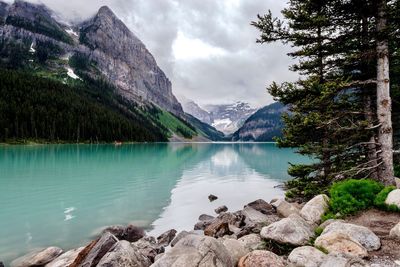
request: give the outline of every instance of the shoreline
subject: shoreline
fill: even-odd
[[[110,226],[104,229],[99,237],[84,247],[77,248],[64,252],[61,248],[51,247],[43,250],[38,253],[28,254],[13,261],[10,266],[15,267],[33,266],[32,260],[40,259],[45,267],[79,266],[90,263],[94,266],[115,266],[166,267],[178,262],[183,263],[188,267],[195,266],[199,261],[209,266],[237,266],[241,267],[264,266],[312,266],[304,264],[313,262],[318,264],[313,266],[324,266],[329,263],[333,266],[346,266],[352,262],[362,266],[370,266],[370,264],[382,264],[377,266],[396,266],[400,261],[400,251],[394,251],[393,255],[381,255],[382,250],[387,254],[387,243],[384,237],[386,233],[375,234],[372,230],[377,231],[371,223],[371,230],[363,224],[367,223],[364,217],[382,217],[387,220],[400,220],[400,214],[373,210],[364,211],[345,220],[329,220],[322,222],[321,218],[326,212],[329,200],[326,195],[319,195],[305,203],[289,203],[284,198],[274,199],[269,202],[259,199],[244,205],[243,209],[232,212],[225,206],[218,207],[213,215],[201,214],[193,229],[179,232],[174,229],[169,230],[157,237],[147,235],[144,230],[133,225],[121,226]],[[210,195],[209,199],[210,203],[219,197]],[[400,245],[400,240],[391,240],[396,245]],[[386,227],[385,231],[394,231]]]

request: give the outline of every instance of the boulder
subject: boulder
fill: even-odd
[[[158,244],[157,243],[155,238],[146,236],[139,240],[133,243],[132,242],[132,246],[144,256],[148,258],[151,262],[154,262],[157,255],[163,253],[165,250],[163,246]]]
[[[283,219],[268,226],[263,227],[260,234],[262,238],[272,240],[279,243],[283,244],[287,244],[295,246],[302,246],[307,244],[314,235],[314,232],[311,226],[302,218],[298,215],[294,214],[288,217]]]
[[[258,249],[262,244],[262,240],[260,236],[261,235],[255,234],[248,234],[250,235],[246,235],[238,239],[238,241],[242,243],[243,246],[251,251]]]
[[[348,235],[343,233],[334,232],[330,232],[320,236],[315,240],[315,246],[320,247],[326,250],[330,253],[335,253],[347,255],[351,257],[360,257],[362,258],[368,255],[367,249],[362,246],[359,242]]]
[[[361,259],[357,258],[346,257],[345,255],[337,254],[328,254],[325,259],[325,261],[319,266],[322,267],[371,267],[366,262]]]
[[[127,267],[149,267],[151,264],[150,260],[134,249],[128,241],[123,240],[118,242],[104,255],[96,266],[99,267],[118,267],[122,266]]]
[[[301,209],[300,214],[305,220],[311,224],[315,224],[320,222],[321,220],[321,216],[324,215],[329,206],[329,197],[324,194],[322,194],[316,196],[305,204],[305,206]]]
[[[208,197],[209,201],[212,202],[218,199],[218,197],[212,194],[211,193]]]
[[[327,220],[321,224],[320,223],[319,228],[323,230],[329,225],[335,222],[346,222],[343,220],[333,219],[329,219]]]
[[[159,259],[151,267],[196,267],[200,266],[215,267],[226,267],[234,266],[234,263],[230,254],[222,243],[216,239],[211,237],[192,234],[189,234],[178,242],[176,245],[169,250]]]
[[[58,256],[62,254],[63,250],[57,247],[51,247],[38,251],[32,252],[17,259],[11,262],[10,266],[13,267],[18,267],[43,266],[57,258]]]
[[[46,267],[63,267],[68,266],[73,263],[79,254],[84,248],[85,247],[80,247],[82,248],[73,249],[66,252],[62,254],[54,260],[49,263],[44,266]]]
[[[400,189],[396,189],[396,190],[391,191],[388,195],[386,200],[385,201],[386,204],[389,205],[396,205],[399,209],[400,207]]]
[[[381,244],[379,237],[374,234],[370,229],[366,227],[348,223],[337,221],[327,226],[324,230],[321,235],[322,236],[329,233],[340,233],[348,235],[359,243],[369,251],[376,250],[380,248]]]
[[[105,234],[103,233],[109,232],[120,240],[125,240],[131,242],[135,242],[145,236],[145,234],[144,230],[140,228],[133,225],[124,226],[118,225],[114,225],[116,226],[111,226],[104,229],[102,233]]]
[[[228,208],[224,205],[225,206],[221,206],[215,209],[214,211],[218,214],[220,214],[220,213],[228,211]]]
[[[162,234],[158,237],[157,238],[157,243],[160,245],[165,247],[168,246],[175,237],[177,232],[175,229],[171,229]]]
[[[285,261],[282,258],[275,254],[271,252],[263,250],[256,250],[249,253],[245,256],[241,258],[239,262],[238,267],[285,267],[286,265]]]
[[[241,227],[245,225],[245,221],[246,217],[243,215],[241,211],[237,211],[239,212],[229,213],[231,212],[226,212],[219,214],[217,218],[214,220],[221,220],[229,224],[229,225],[233,225],[237,227]]]
[[[235,239],[228,239],[230,238],[223,240],[223,245],[225,246],[227,250],[230,254],[234,264],[234,266],[236,266],[241,258],[245,256],[246,254],[250,252],[250,250],[242,245],[244,244]]]
[[[172,241],[170,245],[172,246],[170,247],[173,247],[182,239],[188,235],[190,234],[192,234],[186,231],[183,231],[178,234],[176,236]]]
[[[102,257],[119,241],[115,236],[108,232],[106,232],[98,239],[93,241],[82,250],[78,255],[74,261],[69,267],[93,266],[97,265]]]
[[[195,224],[193,229],[196,230],[205,230],[207,227],[208,226],[212,223],[212,219],[211,221],[200,221]]]
[[[216,217],[210,216],[212,215],[203,214],[199,216],[199,221],[210,221],[214,219]]]
[[[299,209],[294,205],[290,203],[283,199],[279,199],[276,201],[271,203],[272,206],[276,208],[277,213],[282,217],[286,218],[293,214],[299,214]]]
[[[278,216],[274,214],[268,215],[265,214],[258,211],[251,207],[247,206],[242,210],[242,214],[247,218],[245,219],[246,225],[252,223],[259,224],[268,225],[279,220]]]
[[[222,237],[226,235],[231,235],[232,233],[229,228],[229,224],[221,220],[215,220],[209,226],[208,225],[204,231],[204,235],[214,237]]]
[[[324,261],[326,259],[327,255],[315,248],[310,246],[305,246],[303,247],[299,247],[294,249],[290,254],[288,258],[288,262],[294,266],[292,267],[317,267],[321,265]]]
[[[400,223],[398,223],[395,227],[391,229],[389,236],[392,238],[400,240]]]
[[[249,207],[254,209],[266,215],[268,215],[275,214],[276,212],[275,208],[272,205],[261,199],[259,199],[257,200],[252,202],[246,205],[244,208]]]

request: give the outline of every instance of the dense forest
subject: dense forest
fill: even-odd
[[[399,124],[392,126],[392,120],[398,118],[399,76],[400,1],[371,0],[367,1],[324,1],[312,1],[290,0],[287,7],[282,11],[283,19],[274,16],[271,12],[258,16],[258,20],[252,23],[261,33],[258,43],[281,42],[292,45],[293,51],[288,55],[298,61],[290,69],[299,73],[301,78],[297,82],[275,83],[269,86],[268,91],[278,101],[290,107],[290,113],[284,116],[285,127],[282,138],[278,139],[278,145],[282,147],[296,147],[299,153],[313,157],[316,162],[304,165],[292,165],[289,172],[295,179],[288,184],[290,196],[310,197],[319,192],[326,192],[327,188],[334,182],[351,178],[373,178],[387,185],[394,185],[393,154],[393,136]],[[394,104],[392,117],[392,97]]]
[[[110,92],[106,84],[96,84],[74,87],[55,81],[38,77],[22,71],[6,70],[2,69],[0,73],[1,84],[0,89],[0,141],[6,141],[12,139],[23,140],[27,139],[55,141],[86,142],[111,142],[117,140],[142,141],[167,141],[166,134],[139,112],[135,112],[113,103],[112,98],[106,97],[106,92]]]

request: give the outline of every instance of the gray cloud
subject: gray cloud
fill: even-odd
[[[174,93],[193,99],[201,104],[224,103],[240,100],[259,106],[272,102],[271,97],[265,92],[265,87],[273,81],[281,82],[295,79],[297,75],[288,71],[288,67],[292,62],[285,54],[291,49],[280,44],[266,45],[255,44],[255,41],[259,34],[255,28],[250,26],[250,22],[256,19],[257,13],[264,13],[270,8],[277,16],[280,10],[284,7],[285,1],[267,0],[130,0],[41,0],[30,0],[34,2],[41,2],[70,20],[81,20],[93,15],[101,5],[108,5],[146,45],[153,54],[160,66],[172,80]],[[183,59],[174,58],[173,45],[180,34],[191,40],[197,40],[208,47],[217,49],[223,53],[206,57]],[[190,51],[195,54],[201,51]]]

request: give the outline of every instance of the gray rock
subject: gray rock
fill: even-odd
[[[84,248],[85,247],[81,247],[79,248],[70,250],[62,254],[58,257],[49,263],[44,266],[46,267],[63,267],[68,266],[73,263],[79,254]]]
[[[251,207],[247,206],[242,211],[242,213],[245,217],[246,215],[246,224],[250,223],[250,222],[254,223],[258,223],[269,224],[270,222],[270,216],[264,214],[256,210]]]
[[[102,233],[104,234],[104,233],[108,232],[112,234],[120,240],[125,240],[131,242],[135,242],[145,236],[145,234],[144,230],[140,228],[133,225],[124,226],[118,225],[114,225],[116,226],[111,226],[104,229]]]
[[[215,267],[229,267],[234,266],[234,264],[230,254],[222,243],[216,239],[211,237],[189,234],[178,242],[174,247],[169,250],[159,259],[151,267],[196,267],[200,266]]]
[[[160,235],[157,239],[158,244],[165,247],[168,246],[175,237],[177,232],[175,229],[171,229]]]
[[[211,193],[208,197],[209,201],[212,202],[218,199],[218,197],[212,194]]]
[[[306,246],[302,247],[299,247],[294,249],[290,254],[288,258],[288,262],[294,266],[292,267],[319,267],[325,260],[327,256],[326,254],[315,248],[310,246]]]
[[[97,265],[102,257],[119,241],[115,236],[108,232],[105,232],[100,238],[92,242],[83,249],[78,255],[73,263],[68,267],[94,266]]]
[[[246,254],[250,252],[250,251],[248,248],[244,247],[243,243],[235,239],[228,239],[230,238],[223,240],[223,245],[225,246],[227,250],[230,254],[234,264],[234,266],[236,266],[241,258],[245,256]]]
[[[57,247],[50,247],[40,251],[32,252],[17,259],[11,262],[10,266],[13,267],[19,267],[42,266],[52,261],[62,254],[63,250]]]
[[[203,214],[199,216],[199,221],[210,221],[214,219],[216,217],[210,216],[212,215]]]
[[[298,215],[293,214],[289,217],[265,227],[263,227],[260,234],[262,238],[272,240],[276,242],[284,244],[288,244],[298,246],[306,245],[314,235],[313,228],[302,218]]]
[[[335,222],[345,222],[344,220],[330,219],[327,220],[320,225],[319,226],[320,229],[324,230],[326,227]]]
[[[270,204],[275,207],[278,214],[283,217],[286,218],[293,214],[299,214],[299,209],[294,205],[290,203],[283,199],[280,199],[274,202]]]
[[[174,239],[172,241],[170,245],[172,246],[170,247],[173,247],[182,239],[188,235],[190,234],[192,234],[186,231],[181,231],[183,232],[178,233]]]
[[[128,241],[121,240],[117,243],[102,257],[100,261],[96,266],[99,267],[118,267],[122,266],[127,267],[147,267],[151,265],[150,260],[134,249]]]
[[[238,241],[242,243],[244,247],[250,250],[251,251],[258,249],[262,244],[262,240],[260,236],[261,235],[255,234],[248,234],[250,235],[246,235],[238,239]]]
[[[320,266],[321,267],[369,267],[369,266],[366,262],[361,259],[357,258],[349,258],[344,255],[331,253],[332,254],[328,254],[325,260]]]
[[[396,190],[391,191],[388,195],[386,200],[385,201],[386,204],[389,205],[396,205],[399,209],[400,207],[400,189],[396,189]]]
[[[228,208],[225,206],[221,206],[217,208],[216,207],[215,211],[217,214],[221,214],[220,213],[228,211]]]
[[[371,230],[366,227],[361,226],[353,224],[336,221],[327,226],[324,230],[321,235],[322,236],[329,233],[339,233],[346,234],[358,242],[369,251],[376,250],[380,248],[381,244],[379,237],[374,234]]]
[[[148,258],[151,262],[154,262],[157,255],[162,253],[165,251],[164,246],[157,244],[156,239],[153,237],[146,236],[136,242],[132,243],[132,246],[139,252],[144,256]]]
[[[238,267],[285,267],[286,265],[285,261],[282,258],[275,254],[271,252],[263,250],[256,250],[249,253],[245,256],[241,258],[239,262]]]
[[[361,258],[366,257],[368,253],[367,249],[362,246],[359,242],[347,234],[343,233],[335,232],[329,232],[318,237],[315,241],[315,246],[320,247],[326,250],[330,253],[342,254],[351,257]]]
[[[249,207],[254,209],[262,213],[268,215],[277,213],[274,207],[272,205],[261,199],[259,199],[257,200],[252,202],[246,205],[244,208]]]
[[[399,222],[396,226],[391,229],[389,236],[392,238],[400,240],[400,224]]]
[[[320,222],[321,220],[321,216],[324,215],[329,206],[329,197],[323,194],[324,195],[318,195],[316,196],[305,204],[305,206],[301,209],[300,214],[305,220],[311,224],[315,224]]]

